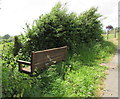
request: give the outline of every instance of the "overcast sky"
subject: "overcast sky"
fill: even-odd
[[[80,13],[87,10],[92,7],[99,7],[98,12],[104,16],[108,18],[101,22],[103,22],[104,27],[108,25],[112,25],[113,27],[117,27],[118,25],[118,1],[120,0],[0,0],[0,35],[2,35],[9,34],[13,36],[13,35],[17,35],[23,32],[24,31],[23,28],[25,27],[25,23],[30,23],[30,24],[42,14],[49,13],[52,8],[56,3],[60,1],[62,4],[66,2],[68,3],[67,6],[67,7],[69,11],[73,11],[77,13]]]

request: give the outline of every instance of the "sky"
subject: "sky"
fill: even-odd
[[[113,27],[117,27],[118,25],[118,4],[119,0],[0,0],[0,35],[2,36],[6,34],[10,34],[11,36],[18,35],[22,33],[24,33],[25,23],[32,24],[32,22],[36,19],[42,14],[48,13],[51,11],[52,7],[54,7],[56,3],[60,1],[63,4],[67,2],[67,7],[70,12],[72,11],[77,13],[78,14],[79,14],[84,11],[88,10],[92,7],[98,7],[98,14],[99,12],[102,16],[103,15],[104,20],[102,20],[104,30],[107,25],[112,25]]]

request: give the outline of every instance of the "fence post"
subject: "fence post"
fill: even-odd
[[[109,31],[108,29],[106,33],[107,39],[108,41],[108,37]]]
[[[116,38],[116,29],[114,27],[114,38]]]

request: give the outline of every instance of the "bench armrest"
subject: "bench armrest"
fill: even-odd
[[[19,70],[21,73],[22,69],[22,64],[29,65],[31,65],[31,62],[30,62],[19,60],[16,61],[19,63]]]
[[[31,65],[31,62],[24,61],[20,60],[17,60],[17,62],[23,64],[27,65]]]

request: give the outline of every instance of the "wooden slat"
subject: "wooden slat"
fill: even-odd
[[[35,71],[33,70],[37,67],[38,68],[46,67],[46,65],[45,64],[49,62],[50,65],[55,63],[50,62],[48,57],[46,56],[49,55],[52,60],[55,61],[56,61],[56,63],[60,61],[65,60],[66,56],[67,48],[67,46],[65,46],[63,47],[50,49],[41,51],[33,52],[32,55],[32,64],[31,71]]]
[[[33,73],[35,68],[34,63],[35,65],[34,56],[35,55],[33,51],[31,54],[31,73]]]
[[[46,61],[42,61],[35,64],[34,63],[35,67],[40,67],[38,68],[45,67],[50,66],[50,65],[58,63],[60,61],[64,60],[64,58],[62,57],[57,57],[52,60],[57,61],[54,63],[55,62]],[[48,64],[48,65],[47,66],[47,64]]]
[[[65,59],[65,56],[57,56],[50,59],[51,60],[47,59],[43,59],[35,62],[35,65],[37,63],[41,63],[53,61],[60,61]]]
[[[31,72],[31,66],[27,66],[29,67],[22,68],[22,71],[26,71]]]
[[[65,49],[63,50],[64,49],[61,50],[57,51],[59,50],[52,52],[41,52],[36,54],[35,52],[34,54],[34,58],[38,59],[41,58],[42,58],[48,55],[53,56],[58,55],[56,54],[61,55],[58,53],[62,53],[60,54],[65,53]]]
[[[63,46],[65,47],[54,48],[45,50],[33,52],[36,53],[47,52],[59,50],[68,48],[66,47],[68,46]]]
[[[23,64],[27,65],[31,65],[31,62],[29,62],[21,60],[17,60],[17,62]]]
[[[35,63],[38,62],[49,60],[53,60],[51,59],[58,57],[63,57],[64,56],[65,58],[65,53],[63,52],[61,53],[59,53],[51,55],[46,55],[43,57],[35,58]]]

